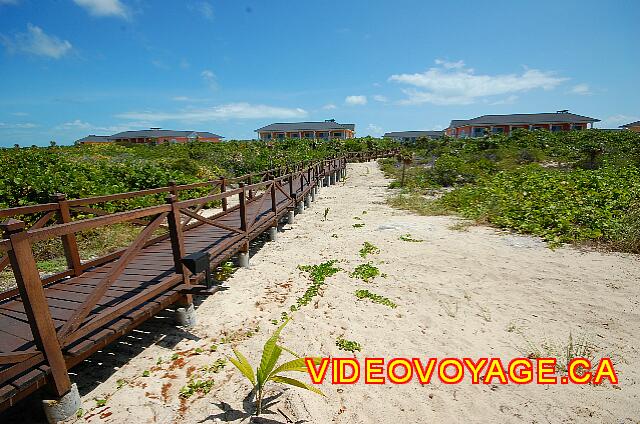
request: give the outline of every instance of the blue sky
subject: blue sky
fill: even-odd
[[[640,35],[640,2],[636,0],[603,2],[599,1],[377,1],[183,0],[0,0],[0,146],[46,144],[52,139],[65,145],[87,134],[108,134],[129,129],[161,128],[212,131],[230,139],[255,137],[253,130],[271,122],[333,119],[356,124],[357,135],[380,135],[385,131],[443,129],[452,120],[492,113],[530,113],[565,109],[604,120],[599,127],[614,127],[640,118],[640,56],[636,50]]]

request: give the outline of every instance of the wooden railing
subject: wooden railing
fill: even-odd
[[[381,152],[373,154],[352,154],[311,163],[292,166],[288,172],[281,168],[234,178],[184,185],[177,185],[133,192],[69,200],[63,194],[57,194],[51,203],[0,210],[0,218],[9,218],[0,225],[4,235],[0,242],[0,251],[7,253],[0,262],[3,268],[10,264],[18,287],[0,294],[0,302],[20,296],[31,330],[35,347],[17,353],[0,353],[0,390],[3,382],[45,361],[50,368],[50,379],[55,392],[62,395],[70,386],[64,349],[119,317],[170,289],[183,288],[180,304],[191,304],[191,295],[188,290],[194,281],[182,262],[186,254],[184,236],[187,231],[202,225],[217,227],[233,234],[227,242],[216,247],[219,251],[241,244],[241,251],[248,251],[249,241],[270,226],[276,226],[282,210],[275,201],[281,194],[286,200],[288,209],[297,203],[325,176],[345,167],[348,161],[362,161],[390,155],[395,152]],[[131,262],[147,246],[169,239],[174,269],[150,289],[139,292],[115,304],[103,307],[95,314],[96,305]],[[105,264],[105,272],[87,297],[75,307],[68,319],[56,330],[49,308],[44,286],[78,276]],[[76,238],[79,232],[120,223],[130,223],[144,227],[129,246],[95,259],[82,262]],[[61,239],[69,269],[41,279],[33,252],[33,243],[57,238]],[[92,206],[116,200],[128,199],[149,195],[165,194],[165,204],[125,211],[110,213]],[[179,199],[180,194],[188,190],[205,187],[209,189],[205,196],[189,199]],[[216,222],[217,218],[236,211],[240,218],[238,227]],[[30,214],[42,214],[30,228],[14,217]],[[220,211],[210,216],[203,215],[202,211],[210,204],[220,204]],[[71,211],[78,211],[94,216],[73,220]],[[236,197],[238,202],[231,207],[229,200]],[[163,234],[157,234],[161,228],[167,229]],[[270,199],[271,203],[267,209],[265,203]],[[55,219],[54,225],[45,226]],[[250,208],[256,212],[248,214]]]

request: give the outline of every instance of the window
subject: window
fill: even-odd
[[[584,129],[583,125],[579,124],[575,124],[573,125],[572,126],[572,130],[580,130]]]
[[[473,128],[473,136],[475,137],[479,137],[484,136],[486,130],[484,129],[486,128]]]
[[[546,127],[538,125],[534,125],[533,127],[532,125],[532,130],[539,130],[546,129]]]
[[[504,132],[504,128],[502,127],[496,127],[492,128],[492,133],[496,134],[500,134]]]
[[[292,133],[291,136],[291,138],[299,138],[299,134],[297,133]]]
[[[317,137],[320,138],[326,138],[328,137],[328,133],[324,132],[319,132],[318,134],[317,132]]]
[[[270,133],[263,133],[262,138],[266,140],[270,140],[272,138],[272,134]]]
[[[285,138],[285,134],[283,133],[279,133],[278,135],[277,133],[277,138],[279,139],[283,139]]]
[[[333,135],[333,137],[342,137],[343,133],[341,132],[334,132]]]
[[[303,135],[304,138],[313,138],[313,133],[311,132],[304,132]]]
[[[559,132],[563,130],[563,126],[561,125],[552,125],[551,127],[551,131],[554,132]]]

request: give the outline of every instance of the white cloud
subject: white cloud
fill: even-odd
[[[12,123],[14,124],[0,122],[0,129],[29,129],[37,127],[39,125],[32,123]]]
[[[388,102],[388,98],[386,96],[380,95],[374,95],[373,98],[376,101],[381,102],[383,103]]]
[[[70,52],[72,48],[71,43],[66,40],[62,40],[54,36],[48,35],[40,28],[29,23],[27,23],[27,33],[18,33],[12,38],[1,36],[0,40],[7,48],[11,52],[20,52],[39,56],[43,56],[58,59]]]
[[[506,98],[494,101],[488,104],[492,105],[509,105],[513,104],[517,101],[519,97],[515,95],[511,95]]]
[[[384,134],[384,130],[381,127],[374,124],[369,124],[366,130],[368,133],[368,135],[370,135],[374,137],[380,137]]]
[[[451,62],[441,59],[436,59],[435,62],[437,65],[441,65],[443,68],[448,69],[461,69],[465,67],[465,62],[461,60],[460,60],[456,62]]]
[[[336,105],[334,104],[327,104],[322,107],[322,108],[326,110],[332,110],[336,109]]]
[[[352,96],[347,96],[345,99],[345,103],[349,105],[366,105],[367,103],[367,97],[363,95],[350,95]]]
[[[129,10],[122,4],[120,0],[73,0],[77,5],[87,10],[90,15],[101,17],[115,16],[116,17],[125,18],[125,19],[129,17]]]
[[[391,75],[388,80],[411,86],[402,90],[408,97],[399,103],[404,104],[410,104],[431,103],[439,105],[461,105],[472,104],[483,98],[494,96],[524,92],[534,89],[551,90],[567,79],[555,76],[552,72],[547,72],[534,69],[526,69],[520,74],[486,75],[478,75],[472,68],[467,68],[464,62],[447,62],[439,59],[435,62],[440,67],[433,67],[422,73]]]
[[[117,117],[127,119],[140,120],[148,122],[156,122],[173,120],[189,122],[200,122],[212,120],[234,119],[238,119],[291,118],[299,118],[307,116],[307,111],[300,108],[287,108],[264,105],[255,105],[244,103],[233,103],[205,108],[189,109],[173,112],[141,111],[136,111],[128,112],[117,115]]]
[[[119,132],[127,130],[132,127],[128,125],[99,126],[77,119],[72,121],[60,124],[55,127],[54,126],[54,130],[63,131],[77,131],[81,130],[83,131],[95,133],[99,135],[108,135]]]
[[[640,116],[632,115],[619,114],[617,115],[613,115],[601,120],[600,122],[593,124],[599,128],[617,128],[622,125],[626,124],[640,120]]]
[[[217,79],[214,73],[210,70],[203,70],[200,75],[204,81],[212,90],[216,90],[218,88]]]
[[[572,87],[571,92],[572,94],[583,95],[588,95],[592,94],[589,85],[585,84],[579,84]]]
[[[207,1],[199,1],[192,4],[188,8],[200,14],[204,18],[208,20],[213,21],[214,17],[214,11],[213,7],[211,3]]]

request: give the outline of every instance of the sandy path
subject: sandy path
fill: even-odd
[[[351,164],[346,182],[321,191],[318,200],[274,243],[268,243],[251,258],[252,268],[240,270],[225,284],[231,288],[203,302],[198,309],[199,326],[188,332],[177,330],[161,317],[145,325],[119,348],[112,347],[77,370],[87,412],[81,421],[122,423],[248,421],[244,399],[251,389],[230,364],[217,372],[200,370],[230,353],[231,339],[254,365],[264,342],[275,327],[269,320],[277,319],[307,288],[310,280],[295,267],[337,258],[343,271],[328,279],[322,295],[300,310],[283,333],[282,344],[303,354],[349,356],[335,346],[336,337],[359,341],[363,350],[356,357],[501,357],[507,360],[548,344],[566,345],[570,331],[575,337],[587,336],[597,347],[596,356],[613,356],[621,384],[600,386],[472,385],[468,382],[457,385],[432,384],[323,386],[327,399],[306,392],[274,386],[272,394],[280,394],[276,407],[295,421],[317,423],[522,422],[637,422],[640,418],[640,345],[639,266],[634,256],[583,252],[568,247],[552,251],[535,239],[499,233],[489,228],[471,227],[468,232],[450,229],[456,218],[416,216],[386,207],[387,184],[376,164]],[[357,253],[365,240],[375,244],[382,252],[368,258],[388,276],[368,283],[348,277],[348,272],[364,261]],[[216,380],[208,395],[196,394],[182,401],[177,391],[186,384],[188,374]],[[397,302],[397,309],[356,299],[353,292],[361,287]],[[398,240],[401,234],[425,241],[417,243]],[[95,408],[95,398],[107,398],[106,407]],[[331,208],[326,223],[321,219],[326,207]],[[355,223],[365,223],[363,228],[351,227]],[[285,422],[280,414],[270,416]],[[216,343],[217,352],[207,351]]]

